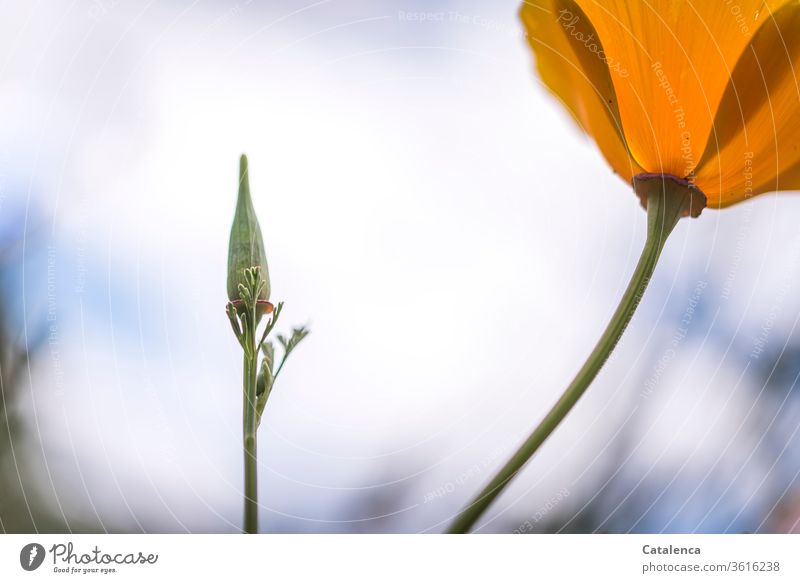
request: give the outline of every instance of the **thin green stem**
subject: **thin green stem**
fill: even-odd
[[[247,348],[244,352],[243,365],[243,429],[244,475],[245,490],[244,499],[244,529],[246,533],[258,533],[258,499],[257,476],[257,414],[256,405],[258,348],[255,341],[256,331],[256,307],[254,302],[253,307],[248,316],[246,338]]]
[[[450,533],[464,533],[469,531],[482,514],[535,453],[570,411],[587,389],[610,355],[631,319],[649,282],[665,243],[681,215],[691,211],[693,202],[696,208],[702,194],[683,183],[668,177],[659,176],[656,180],[653,176],[636,185],[637,192],[647,200],[648,218],[648,232],[643,251],[626,290],[607,327],[583,366],[557,402],[516,452],[482,491],[457,517],[449,529]]]

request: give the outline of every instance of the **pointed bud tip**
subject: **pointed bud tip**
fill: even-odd
[[[229,241],[228,260],[228,277],[227,288],[229,300],[233,301],[242,298],[244,283],[249,287],[254,287],[258,282],[259,277],[264,280],[265,284],[258,287],[259,291],[257,299],[268,301],[270,293],[269,276],[266,256],[261,232],[250,195],[248,164],[247,156],[242,154],[240,158],[240,168],[239,185],[236,208]],[[249,278],[245,271],[255,266],[260,271],[257,278],[252,273]]]
[[[240,158],[240,166],[239,179],[240,193],[244,190],[249,191],[248,161],[246,155],[242,154]]]

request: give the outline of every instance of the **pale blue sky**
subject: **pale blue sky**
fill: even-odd
[[[0,224],[17,229],[3,220],[31,204],[27,225],[45,224],[12,297],[26,297],[28,326],[40,319],[49,245],[55,256],[58,359],[47,349],[34,362],[26,411],[38,411],[38,429],[60,497],[72,513],[96,512],[109,527],[154,530],[234,530],[240,521],[240,355],[223,312],[226,251],[240,152],[250,155],[252,190],[265,235],[275,298],[287,301],[281,328],[309,322],[313,333],[290,362],[270,403],[259,438],[264,528],[289,531],[439,531],[555,399],[602,329],[634,265],[644,234],[644,215],[636,199],[536,80],[513,2],[274,2],[58,1],[41,4],[17,3],[0,22],[0,166],[4,175]],[[717,530],[755,527],[778,491],[793,483],[792,458],[767,471],[793,435],[791,423],[769,425],[771,403],[749,349],[770,320],[769,351],[780,354],[797,318],[796,197],[770,197],[679,225],[628,335],[592,390],[522,477],[487,515],[487,530],[510,530],[566,487],[571,493],[558,511],[565,522],[594,496],[611,529]],[[702,316],[661,372],[655,373],[699,281],[706,282]],[[662,501],[639,522],[630,518],[661,494]],[[656,391],[644,400],[641,387],[656,374]],[[620,500],[637,504],[619,516]],[[713,481],[702,477],[718,461]],[[757,396],[758,414],[747,414]]]

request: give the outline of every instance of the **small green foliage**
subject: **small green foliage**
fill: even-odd
[[[256,420],[257,427],[260,426],[262,415],[273,386],[274,380],[272,373],[272,369],[274,361],[274,346],[270,340],[262,343],[261,349],[263,354],[261,365],[258,376],[256,398]]]
[[[262,349],[263,357],[258,379],[257,395],[267,393],[271,390],[273,380],[272,371],[274,360],[274,346],[271,341],[267,341],[262,344]]]
[[[286,337],[280,334],[277,337],[287,354],[293,350],[310,332],[309,330],[304,327],[293,328],[291,337],[287,339]]]
[[[280,301],[274,309],[272,316],[270,320],[267,324],[265,328],[264,332],[259,343],[260,346],[263,346],[264,342],[271,331],[277,322],[278,319],[283,308],[284,303]]]
[[[292,335],[287,339],[285,336],[279,334],[277,337],[284,350],[284,353],[280,364],[274,375],[274,379],[277,379],[278,375],[283,367],[289,355],[296,347],[310,332],[310,330],[303,326],[292,329]]]
[[[229,302],[226,306],[226,314],[228,317],[233,331],[236,337],[240,344],[244,349],[243,340],[243,331],[241,325],[241,323],[238,318],[236,309],[233,304],[234,303]]]

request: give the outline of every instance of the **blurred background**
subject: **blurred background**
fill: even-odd
[[[287,302],[278,329],[308,323],[313,331],[291,358],[265,412],[259,442],[261,522],[267,532],[440,532],[521,441],[563,390],[599,336],[633,270],[644,239],[646,218],[635,197],[537,80],[517,15],[518,1],[387,1],[52,0],[4,3],[0,23],[0,460],[0,530],[7,532],[238,532],[242,520],[241,355],[224,313],[227,241],[235,202],[239,154],[250,157],[251,183],[270,262],[274,299]],[[680,222],[630,329],[595,384],[533,462],[480,521],[480,532],[786,532],[800,530],[800,329],[800,199],[770,194],[725,211],[706,210],[700,219]]]

